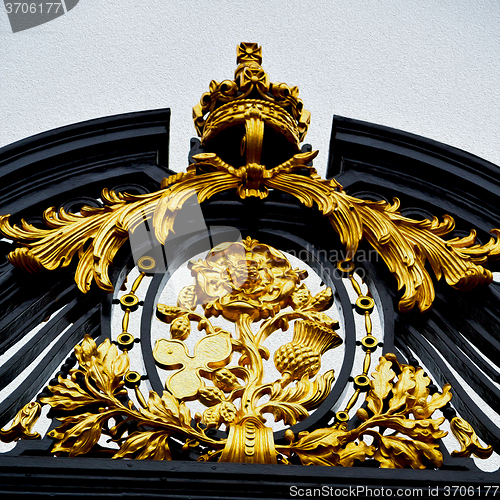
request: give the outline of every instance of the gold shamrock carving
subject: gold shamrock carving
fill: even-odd
[[[167,379],[166,386],[178,399],[192,399],[196,392],[196,398],[208,407],[200,420],[210,428],[226,424],[229,428],[229,437],[219,460],[229,461],[277,463],[272,429],[265,425],[264,413],[272,414],[276,421],[283,420],[292,424],[306,417],[309,410],[316,408],[327,395],[333,382],[333,370],[317,376],[321,363],[321,356],[327,351],[341,344],[342,340],[334,330],[339,324],[322,312],[332,305],[332,291],[328,289],[313,297],[301,281],[306,278],[307,272],[293,269],[283,253],[250,237],[243,241],[222,244],[212,249],[205,259],[190,262],[188,266],[196,282],[180,292],[177,307],[159,304],[157,315],[161,320],[171,324],[171,335],[175,340],[160,339],[155,346],[154,356],[159,365],[181,369]],[[283,378],[275,383],[265,383],[263,360],[270,356],[262,342],[277,329],[288,329],[289,322],[295,320],[295,332],[293,340],[274,355],[275,364]],[[187,362],[187,348],[179,338],[186,339],[190,332],[187,322],[181,329],[181,321],[196,321],[207,334],[196,344],[194,357]],[[208,318],[221,315],[236,325],[236,335],[229,341],[229,333],[211,326]],[[231,349],[240,352],[238,366],[228,366]],[[210,347],[221,334],[227,343],[223,347]],[[204,308],[205,317],[198,315],[194,310],[199,304]],[[255,335],[251,328],[251,323],[262,323]],[[203,384],[201,376],[213,382],[213,386]],[[208,360],[219,370],[208,370]],[[210,349],[210,358],[199,354]],[[270,399],[266,403],[260,401],[266,394]],[[296,380],[296,386],[284,389]],[[239,409],[235,404],[240,399]]]
[[[230,337],[227,332],[219,332],[202,338],[196,346],[194,355],[190,356],[185,345],[182,341],[173,339],[171,340],[161,339],[156,343],[153,353],[156,362],[168,369],[176,369],[182,366],[176,373],[170,376],[166,383],[166,387],[177,399],[186,400],[195,398],[203,385],[200,373],[208,374],[216,368],[225,366],[230,360],[232,349]]]
[[[441,466],[442,458],[437,441],[447,433],[439,428],[445,417],[433,418],[433,413],[447,404],[452,398],[449,385],[444,385],[442,393],[429,394],[430,380],[421,369],[398,363],[394,355],[382,356],[370,382],[370,389],[366,394],[366,405],[358,410],[357,415],[362,423],[350,431],[345,424],[338,423],[333,426],[295,435],[289,429],[285,434],[289,444],[274,444],[272,428],[266,426],[261,413],[273,413],[277,420],[284,418],[289,424],[307,416],[307,411],[318,406],[328,392],[333,380],[331,371],[311,382],[309,373],[285,390],[283,380],[263,385],[253,392],[253,401],[266,394],[270,395],[269,401],[249,411],[243,403],[238,410],[233,402],[242,396],[250,379],[248,367],[225,367],[207,374],[215,385],[199,389],[198,398],[207,408],[203,415],[195,414],[193,427],[191,413],[183,401],[166,391],[160,396],[152,390],[143,409],[137,410],[130,404],[123,404],[120,399],[126,392],[124,377],[128,368],[128,353],[121,353],[107,340],[98,347],[90,336],[86,336],[82,344],[74,348],[80,367],[71,371],[68,380],[60,377],[57,384],[50,387],[53,396],[42,398],[42,404],[48,404],[57,412],[61,425],[48,434],[54,439],[53,454],[84,455],[95,450],[100,437],[104,434],[120,445],[120,450],[107,450],[115,458],[171,460],[169,437],[186,441],[183,448],[196,450],[201,443],[211,450],[199,455],[200,461],[211,460],[254,463],[288,463],[294,453],[304,465],[353,466],[357,461],[376,460],[382,468],[401,468],[409,466],[416,469]],[[15,419],[23,439],[33,438],[21,426],[31,426],[34,419],[20,420],[39,404],[32,403]],[[483,448],[477,443],[462,450],[459,456],[468,456],[472,453],[485,458],[491,454],[491,449]],[[207,429],[218,428],[223,424],[230,429],[227,439],[214,440],[206,434]],[[458,424],[470,443],[475,443],[477,438],[470,424],[460,418]],[[137,431],[129,431],[126,422],[137,422]],[[371,443],[364,442],[371,437]]]

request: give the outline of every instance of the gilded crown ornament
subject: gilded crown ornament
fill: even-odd
[[[299,151],[299,144],[304,140],[310,121],[310,113],[304,109],[302,100],[298,98],[299,91],[297,87],[290,87],[283,83],[271,83],[268,75],[262,67],[262,48],[255,43],[241,43],[237,50],[237,67],[234,80],[225,80],[219,83],[214,80],[210,83],[209,92],[203,94],[199,104],[193,108],[193,118],[198,135],[202,138],[202,143],[207,144],[218,134],[228,128],[240,124],[246,125],[248,145],[251,149],[252,138],[247,133],[253,129],[257,130],[267,124],[276,129]]]
[[[235,79],[212,83],[193,111],[195,126],[205,152],[196,155],[187,171],[165,178],[159,191],[141,196],[102,190],[103,208],[82,207],[78,214],[51,207],[42,214],[46,229],[22,221],[20,226],[10,224],[9,215],[0,216],[0,235],[13,240],[18,247],[8,255],[10,263],[30,273],[66,267],[76,260],[75,280],[81,292],[88,293],[94,280],[103,291],[114,291],[108,272],[117,253],[138,226],[151,219],[157,243],[164,244],[174,230],[176,215],[190,197],[196,196],[200,204],[222,191],[232,191],[240,198],[266,199],[271,189],[290,194],[308,208],[316,207],[327,219],[346,249],[346,259],[337,265],[347,274],[358,297],[355,311],[364,316],[366,333],[361,342],[365,354],[362,373],[353,378],[354,392],[345,409],[337,412],[332,425],[296,435],[288,428],[285,441],[275,442],[269,416],[288,427],[308,417],[328,396],[334,382],[334,367],[321,371],[322,356],[343,343],[339,323],[327,315],[334,298],[330,287],[313,296],[304,281],[308,273],[292,266],[282,251],[251,238],[214,247],[204,258],[188,264],[195,282],[180,291],[176,305],[158,304],[156,316],[165,326],[166,338],[159,339],[153,349],[154,362],[165,375],[165,390],[161,395],[151,390],[147,399],[140,388],[142,375],[130,369],[129,352],[135,341],[129,329],[129,317],[138,306],[137,289],[154,264],[151,256],[139,263],[140,275],[120,302],[124,313],[121,334],[114,344],[108,338],[98,346],[88,334],[74,351],[79,366],[50,386],[50,394],[39,401],[51,406],[61,424],[50,432],[53,454],[82,455],[95,451],[102,435],[113,441],[119,448],[106,450],[115,458],[171,460],[173,444],[182,442],[182,451],[195,453],[200,461],[264,463],[347,466],[369,459],[384,467],[418,469],[443,465],[438,441],[447,434],[441,428],[444,417],[433,418],[434,411],[447,407],[453,395],[447,383],[440,392],[430,391],[431,381],[422,368],[399,363],[394,353],[380,356],[377,367],[370,374],[372,357],[380,343],[373,335],[370,316],[374,302],[368,291],[364,296],[352,273],[354,260],[360,241],[365,240],[382,256],[402,293],[398,307],[404,312],[417,306],[424,313],[434,303],[434,284],[428,269],[454,287],[465,291],[492,281],[487,261],[500,258],[500,230],[491,230],[497,236],[484,245],[476,244],[474,230],[466,238],[443,239],[455,226],[451,216],[416,221],[400,215],[399,202],[371,201],[349,196],[335,179],[322,180],[311,164],[318,151],[299,152],[311,117],[298,97],[298,88],[272,82],[262,67],[262,50],[257,44],[243,43],[238,47]],[[40,413],[40,403],[29,403],[19,412],[10,429],[0,431],[0,440],[34,439],[33,426]],[[457,416],[450,427],[462,446],[458,456],[489,456],[493,449],[481,445],[471,425]],[[276,349],[272,358],[280,378],[266,381],[264,362],[271,358],[264,341],[280,329],[286,331],[293,322],[293,339]],[[191,355],[186,342],[193,335],[193,323],[202,334]],[[361,394],[365,404],[357,410],[358,426],[347,426]],[[227,330],[213,324],[210,319],[220,316],[228,322]],[[206,410],[192,414],[189,402],[200,402]],[[215,438],[211,430],[224,433]],[[136,404],[128,396],[132,390]]]

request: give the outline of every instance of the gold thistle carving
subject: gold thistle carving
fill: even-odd
[[[119,458],[171,460],[170,437],[184,442],[184,450],[199,450],[201,460],[260,463],[287,463],[296,455],[303,464],[352,466],[356,460],[376,459],[383,468],[440,466],[443,460],[436,441],[447,434],[439,428],[444,418],[432,419],[433,413],[451,400],[450,385],[445,385],[441,394],[429,395],[430,380],[421,369],[398,363],[394,355],[382,356],[370,382],[367,375],[376,340],[367,345],[363,391],[358,387],[349,409],[362,392],[366,395],[365,406],[356,413],[362,424],[350,431],[341,419],[334,426],[295,436],[287,430],[288,445],[274,444],[272,429],[266,425],[265,413],[290,426],[307,417],[328,395],[334,380],[333,369],[319,375],[322,354],[343,342],[335,330],[340,326],[324,313],[333,303],[332,291],[328,288],[313,297],[303,282],[307,273],[292,268],[282,252],[248,237],[244,242],[224,244],[213,249],[205,259],[189,264],[196,282],[180,291],[177,306],[158,304],[157,318],[170,325],[170,338],[157,341],[153,357],[162,368],[170,371],[162,396],[151,390],[147,401],[139,389],[141,374],[129,371],[127,348],[134,339],[127,329],[131,307],[127,310],[118,344],[123,352],[107,340],[98,347],[89,335],[74,350],[80,366],[49,389],[53,394],[40,400],[53,408],[62,424],[48,434],[54,439],[53,453],[74,456],[100,450]],[[392,203],[367,201],[347,195],[338,181],[321,179],[311,164],[318,152],[299,153],[299,145],[307,131],[310,117],[298,95],[298,88],[272,83],[262,67],[262,49],[255,44],[240,44],[235,79],[212,83],[193,112],[195,125],[207,153],[197,154],[186,172],[164,179],[158,192],[136,196],[103,190],[104,208],[83,207],[78,215],[49,207],[44,213],[45,230],[22,221],[20,227],[10,223],[8,214],[0,217],[0,234],[21,245],[8,255],[11,263],[30,272],[67,267],[77,255],[75,282],[85,294],[94,280],[102,290],[113,291],[108,271],[116,254],[138,226],[151,219],[157,241],[163,245],[173,230],[176,215],[188,198],[196,195],[200,204],[223,191],[234,190],[239,197],[265,199],[272,189],[292,195],[308,208],[316,207],[329,221],[346,249],[346,269],[350,269],[361,240],[365,240],[379,252],[403,292],[399,305],[401,311],[430,308],[434,299],[434,287],[427,263],[438,280],[444,278],[449,285],[465,291],[492,281],[492,273],[484,267],[490,259],[500,258],[500,230],[491,230],[498,237],[481,246],[475,244],[475,230],[467,238],[444,240],[455,226],[452,217],[418,221],[401,216],[398,199]],[[1,441],[38,438],[31,430],[40,413],[40,403],[29,403],[18,413],[10,429],[0,431]],[[278,329],[287,330],[294,321],[294,338],[275,352],[273,361],[282,378],[271,383],[264,381],[264,361],[271,355],[262,343]],[[450,426],[463,448],[454,455],[488,457],[492,450],[481,446],[470,424],[456,417]],[[232,166],[216,141],[233,125],[244,131],[238,145],[241,156]],[[285,140],[280,164],[267,164],[263,146],[268,129]],[[191,356],[184,342],[190,335],[193,321],[204,334]],[[234,334],[212,325],[209,318],[221,315],[234,324]],[[185,402],[198,399],[207,409],[193,417]],[[228,432],[227,439],[212,439],[206,431],[224,426]],[[98,446],[102,435],[119,445],[118,451]],[[122,401],[132,388],[141,408]],[[366,316],[367,340],[371,335],[371,320]],[[130,295],[133,303],[139,278]],[[201,304],[205,314],[194,311]],[[237,353],[238,365],[230,363]]]
[[[135,196],[103,190],[104,208],[83,207],[79,215],[52,208],[45,210],[44,219],[47,229],[40,229],[23,221],[20,227],[10,224],[8,215],[0,216],[0,234],[22,245],[9,254],[10,263],[31,272],[68,266],[76,254],[79,260],[74,279],[82,292],[89,291],[93,279],[102,290],[113,291],[108,272],[115,255],[138,225],[151,218],[157,239],[162,245],[173,230],[176,215],[188,198],[196,195],[200,204],[222,191],[235,189],[239,198],[253,197],[266,198],[270,188],[293,195],[306,207],[316,206],[328,220],[346,248],[347,262],[354,258],[360,242],[364,239],[375,248],[396,278],[398,289],[403,291],[399,305],[400,311],[410,311],[415,305],[423,312],[431,307],[435,295],[433,281],[426,267],[427,262],[438,280],[443,278],[450,286],[462,290],[469,290],[492,281],[492,273],[484,267],[489,260],[500,258],[500,229],[490,231],[496,236],[483,246],[475,244],[476,234],[473,229],[468,237],[448,240],[442,238],[454,229],[454,220],[446,214],[441,222],[436,218],[418,221],[403,217],[399,211],[399,201],[395,198],[392,204],[383,201],[373,202],[349,196],[335,180],[322,180],[310,164],[318,152],[298,153],[298,145],[306,133],[310,115],[304,110],[296,88],[281,84],[271,84],[261,65],[261,48],[254,44],[241,44],[238,50],[238,65],[235,81],[212,82],[209,90],[194,109],[195,125],[208,151],[216,135],[235,125],[245,125],[240,147],[243,166],[234,167],[212,152],[198,154],[186,173],[177,174],[164,180],[160,191],[151,194]],[[266,165],[262,153],[266,126],[285,139],[292,147],[289,159],[277,166]]]
[[[445,418],[432,419],[434,411],[446,405],[451,398],[449,385],[444,386],[442,394],[429,395],[428,386],[430,382],[421,369],[416,370],[411,366],[398,364],[394,356],[382,357],[370,383],[370,390],[366,396],[366,409],[362,408],[356,413],[362,422],[359,427],[349,431],[344,424],[303,433],[296,438],[290,430],[286,432],[289,445],[275,445],[271,428],[266,426],[262,413],[271,413],[291,424],[308,415],[307,409],[316,408],[328,393],[333,379],[331,371],[311,382],[307,373],[293,386],[283,390],[281,380],[271,384],[252,384],[253,365],[222,368],[204,375],[215,384],[199,388],[197,399],[208,407],[202,416],[196,413],[194,426],[189,409],[180,398],[165,391],[161,397],[152,391],[143,409],[135,410],[131,404],[123,405],[118,397],[125,394],[124,377],[128,368],[127,352],[120,354],[108,340],[99,347],[87,335],[81,345],[74,348],[80,364],[78,369],[71,370],[69,379],[59,378],[58,384],[50,387],[53,396],[41,400],[59,412],[62,425],[48,434],[56,440],[52,452],[57,454],[82,455],[94,450],[100,437],[107,436],[120,445],[120,450],[107,450],[115,458],[128,458],[166,460],[172,459],[168,441],[171,436],[186,441],[185,448],[195,448],[201,443],[212,450],[198,459],[234,462],[267,463],[287,462],[293,452],[304,465],[352,466],[356,460],[374,459],[384,468],[441,466],[443,460],[436,441],[447,434],[439,428]],[[229,430],[228,439],[214,440],[207,436],[206,429],[219,428],[224,423]],[[126,423],[132,421],[137,424],[137,431],[128,433]],[[270,395],[270,401],[258,406],[258,399],[266,394]],[[239,409],[231,402],[239,398],[243,401]]]

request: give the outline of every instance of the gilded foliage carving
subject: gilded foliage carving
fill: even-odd
[[[98,347],[89,335],[74,349],[80,367],[71,370],[68,378],[59,377],[58,384],[49,387],[53,395],[40,400],[57,411],[62,424],[48,434],[55,440],[53,452],[77,456],[94,451],[103,435],[119,445],[120,450],[113,452],[113,458],[170,459],[169,436],[183,437],[193,448],[197,442],[221,452],[219,460],[275,463],[277,455],[272,438],[272,430],[264,425],[266,412],[290,425],[306,417],[327,397],[334,379],[333,369],[317,376],[322,354],[343,342],[335,331],[337,323],[322,312],[332,305],[332,292],[328,288],[313,297],[301,281],[308,274],[292,267],[281,252],[248,237],[244,242],[229,243],[214,248],[205,259],[189,264],[196,278],[189,291],[180,291],[178,306],[158,305],[157,317],[170,326],[170,339],[159,339],[152,353],[159,366],[173,373],[167,377],[163,396],[151,391],[147,402],[137,411],[130,402],[123,402],[127,392],[125,376],[130,368],[127,350],[121,352],[108,339]],[[282,375],[281,379],[271,383],[264,383],[263,360],[270,355],[261,343],[278,328],[286,329],[292,320],[296,324],[294,337],[286,354],[275,357],[275,363]],[[184,341],[190,336],[192,321],[204,333],[190,356]],[[209,317],[221,315],[236,325],[235,335],[211,324]],[[230,430],[227,440],[213,440],[205,431],[223,426]],[[191,415],[186,403],[194,398],[207,408],[202,414]],[[249,326],[254,322],[262,323],[258,333],[254,334]],[[230,364],[234,352],[240,354],[238,364]],[[201,303],[206,314],[199,314],[193,309]],[[134,422],[136,431],[131,432],[127,422]],[[183,307],[187,296],[191,308]],[[237,445],[243,440],[245,447]]]
[[[128,372],[129,358],[126,352],[119,353],[118,348],[107,339],[99,347],[90,336],[86,336],[82,344],[75,347],[75,352],[80,366],[70,371],[69,378],[65,379],[60,376],[56,385],[50,387],[52,396],[43,398],[41,402],[50,406],[62,415],[70,411],[72,415],[60,417],[62,424],[48,434],[56,441],[52,450],[55,453],[66,453],[70,456],[85,455],[95,448],[101,436],[106,436],[120,445],[119,451],[108,450],[114,458],[131,457],[142,459],[171,459],[167,439],[173,432],[195,438],[199,437],[199,432],[191,427],[191,414],[183,403],[178,401],[165,391],[161,397],[152,391],[145,409],[135,410],[130,400],[125,405],[122,401],[128,392],[125,386],[124,375]],[[138,425],[145,424],[155,431],[134,432],[124,436],[127,431],[127,422],[132,420]]]
[[[334,370],[320,371],[322,355],[342,344],[337,322],[326,313],[333,303],[332,289],[326,288],[313,296],[304,282],[307,272],[292,268],[282,252],[248,237],[242,242],[226,243],[212,249],[205,259],[189,263],[195,282],[180,291],[177,306],[157,304],[157,318],[169,326],[170,338],[157,340],[153,353],[158,366],[168,372],[163,395],[150,391],[147,401],[139,391],[140,375],[129,371],[129,356],[124,343],[121,350],[107,339],[98,346],[89,335],[75,349],[78,367],[49,387],[52,396],[42,398],[41,403],[50,405],[61,424],[48,435],[54,439],[53,453],[75,456],[99,452],[118,458],[172,460],[171,439],[184,442],[183,449],[192,451],[201,460],[259,463],[291,463],[296,456],[303,465],[354,466],[358,461],[375,460],[383,468],[414,468],[439,467],[443,464],[438,440],[448,434],[440,428],[445,417],[435,418],[433,414],[451,401],[450,385],[445,385],[441,393],[429,393],[430,380],[422,369],[399,363],[393,354],[382,356],[369,381],[364,405],[356,411],[360,424],[351,430],[340,419],[332,426],[294,435],[291,430],[286,430],[287,445],[274,443],[272,428],[266,423],[269,416],[290,426],[305,418],[326,399],[334,382]],[[471,426],[457,416],[452,422],[452,430],[463,447],[457,456],[489,456],[492,450],[481,446]],[[8,431],[2,431],[1,440],[40,437],[30,431],[40,412],[40,403],[32,403],[21,411]],[[279,329],[286,330],[292,325],[293,339],[275,350],[273,360],[281,378],[266,382],[264,362],[271,355],[262,342]],[[235,325],[234,333],[213,325],[209,319],[221,315]],[[202,333],[191,355],[185,342],[193,333],[193,322]],[[206,408],[203,412],[192,415],[187,403],[195,399]],[[210,431],[226,428],[226,437],[212,438]],[[133,386],[141,408],[137,409],[128,394]],[[114,443],[116,450],[108,447],[102,438]],[[141,275],[131,287],[134,291],[142,279]],[[203,307],[203,315],[196,311],[197,305]],[[259,329],[250,328],[255,322]]]
[[[360,408],[356,414],[362,422],[357,428],[350,430],[341,425],[298,435],[299,439],[295,441],[295,436],[288,436],[291,441],[290,446],[278,448],[281,453],[296,453],[304,465],[334,465],[351,466],[354,460],[363,461],[370,457],[379,462],[382,468],[401,468],[409,466],[415,469],[422,469],[432,464],[438,467],[442,465],[442,455],[438,448],[438,440],[448,434],[440,429],[445,417],[435,419],[431,418],[435,410],[443,407],[451,400],[450,385],[445,385],[441,394],[435,394],[430,397],[428,387],[430,379],[425,376],[422,368],[416,369],[409,365],[401,365],[382,356],[370,382],[370,389],[366,396],[366,408]],[[398,376],[394,370],[394,364],[397,368]]]
[[[249,197],[267,198],[270,188],[290,194],[307,207],[316,207],[327,218],[345,246],[348,262],[354,258],[361,240],[366,240],[380,255],[397,281],[398,290],[402,291],[399,309],[406,312],[416,306],[422,311],[429,309],[434,299],[434,285],[426,266],[427,262],[437,278],[460,290],[467,290],[492,281],[492,273],[484,267],[488,260],[500,257],[499,229],[490,231],[497,237],[484,245],[477,245],[474,230],[465,238],[443,239],[454,227],[454,220],[446,214],[440,222],[436,217],[419,221],[403,217],[399,211],[399,201],[396,197],[392,204],[382,201],[374,202],[349,196],[335,179],[322,180],[311,165],[318,151],[299,153],[298,146],[305,136],[310,117],[298,95],[298,89],[284,84],[272,84],[261,66],[262,52],[258,44],[244,43],[238,47],[238,66],[234,81],[212,82],[210,88],[193,111],[195,125],[209,151],[194,156],[195,163],[189,166],[187,173],[180,173],[164,179],[160,190],[155,193],[135,196],[115,193],[105,189],[102,194],[104,208],[83,207],[80,214],[67,213],[64,209],[49,208],[42,214],[48,229],[40,229],[22,220],[20,227],[10,224],[8,215],[0,216],[0,234],[21,245],[8,255],[11,263],[30,272],[68,266],[77,254],[78,261],[75,278],[81,292],[87,292],[94,280],[102,290],[113,291],[108,270],[116,254],[137,226],[152,218],[155,236],[162,245],[173,231],[176,214],[191,196],[197,196],[199,204],[223,191],[232,190],[242,199]],[[237,169],[209,150],[212,138],[225,129],[240,124],[245,126],[240,149],[247,162]],[[271,168],[262,159],[263,140],[266,125],[294,145],[296,153],[279,165]]]
[[[384,468],[441,466],[442,460],[437,441],[446,434],[440,427],[444,418],[433,418],[433,413],[448,404],[452,396],[447,384],[440,393],[429,394],[430,380],[421,369],[399,363],[391,353],[381,357],[370,381],[368,375],[372,353],[379,343],[371,334],[372,297],[362,296],[359,286],[352,282],[364,307],[366,330],[364,372],[355,379],[356,392],[347,407],[352,408],[361,392],[366,390],[364,406],[357,411],[359,426],[347,429],[348,411],[332,426],[297,435],[287,430],[288,445],[276,444],[265,414],[288,426],[304,419],[326,399],[334,382],[334,370],[320,372],[322,355],[342,344],[338,323],[327,314],[334,297],[329,287],[313,296],[305,284],[306,272],[293,268],[281,252],[249,237],[244,241],[223,244],[211,250],[205,259],[189,263],[195,282],[181,291],[176,305],[157,304],[157,318],[168,326],[170,337],[158,340],[152,353],[157,365],[168,372],[163,394],[151,391],[147,400],[139,390],[140,374],[129,371],[128,346],[135,341],[127,330],[131,307],[125,315],[119,348],[108,339],[98,346],[89,335],[74,349],[79,365],[49,388],[52,394],[40,401],[51,406],[61,424],[49,434],[54,440],[53,453],[74,456],[103,451],[117,458],[171,460],[173,442],[184,442],[183,450],[198,454],[199,460],[262,463],[289,463],[298,458],[303,465],[353,466],[358,461],[375,460]],[[346,249],[345,268],[349,268],[363,239],[377,251],[395,278],[401,295],[398,308],[404,312],[417,307],[422,313],[432,306],[435,294],[430,268],[436,279],[463,291],[492,282],[492,274],[486,267],[489,260],[500,258],[500,229],[490,231],[497,237],[479,246],[473,229],[468,237],[445,240],[456,224],[450,216],[417,221],[401,215],[398,202],[372,201],[351,197],[335,179],[322,180],[311,165],[318,152],[298,152],[311,118],[298,97],[298,88],[272,82],[261,66],[261,48],[256,44],[241,44],[238,50],[236,79],[214,82],[193,111],[195,125],[206,152],[195,155],[187,171],[165,178],[157,192],[141,195],[102,191],[103,208],[83,207],[77,215],[51,206],[42,214],[46,228],[41,229],[22,220],[19,226],[11,222],[9,215],[0,216],[0,235],[19,245],[8,257],[12,264],[29,272],[58,269],[76,261],[75,280],[81,292],[88,293],[93,282],[104,291],[114,291],[109,274],[115,255],[139,226],[150,220],[158,243],[163,245],[174,231],[176,216],[189,198],[196,196],[200,204],[219,193],[232,189],[241,200],[252,197],[264,200],[273,189],[291,195],[307,208],[315,208],[326,218]],[[39,438],[32,430],[40,412],[40,403],[30,403],[20,410],[9,429],[0,431],[1,441]],[[237,147],[242,157],[235,167],[210,148],[216,135],[236,124],[244,132]],[[491,448],[482,446],[469,423],[457,417],[450,426],[462,446],[457,456],[489,456]],[[270,383],[264,379],[264,361],[271,357],[263,342],[279,329],[284,331],[293,325],[293,339],[276,350],[272,358],[280,378]],[[287,159],[280,164],[266,165],[263,136],[269,128],[286,141]],[[191,337],[193,322],[203,334],[191,355],[185,342]],[[234,324],[233,332],[213,325],[210,318],[220,316]],[[192,415],[186,402],[198,400],[206,409]],[[212,438],[210,430],[226,429],[226,438]],[[128,298],[137,306],[139,300],[134,294],[142,275]],[[133,387],[139,408],[127,396]],[[105,440],[114,443],[114,449],[106,446]],[[195,310],[202,305],[203,315]]]
[[[335,180],[320,180],[311,166],[309,177],[295,173],[311,160],[315,153],[299,153],[291,160],[273,169],[258,168],[249,181],[246,166],[235,170],[210,152],[195,158],[197,162],[187,173],[168,178],[163,189],[153,194],[136,196],[103,192],[102,198],[108,205],[103,208],[85,208],[80,215],[66,213],[62,208],[58,213],[52,207],[44,212],[44,220],[50,229],[39,229],[23,221],[21,227],[11,226],[7,216],[0,216],[0,234],[23,245],[9,254],[11,263],[30,272],[68,266],[76,254],[78,259],[75,279],[81,291],[88,291],[93,280],[104,290],[113,290],[108,273],[115,254],[127,240],[129,232],[151,217],[159,243],[164,243],[173,229],[176,214],[190,197],[196,194],[200,204],[218,192],[237,188],[241,197],[252,196],[266,197],[269,189],[277,189],[292,195],[307,207],[316,206],[328,219],[346,247],[347,261],[354,258],[361,240],[366,239],[377,251],[396,278],[398,289],[403,291],[399,305],[400,311],[407,311],[416,306],[423,312],[431,307],[435,294],[432,279],[425,266],[428,262],[438,280],[443,279],[452,287],[462,290],[469,290],[492,281],[492,273],[484,267],[488,260],[500,258],[499,230],[491,230],[497,236],[484,245],[475,245],[475,230],[466,238],[445,240],[444,236],[454,229],[454,220],[446,215],[441,223],[438,219],[417,221],[402,216],[399,211],[399,202],[396,198],[393,204],[363,200],[349,196]]]

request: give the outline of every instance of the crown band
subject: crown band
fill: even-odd
[[[268,74],[261,68],[262,50],[256,43],[241,43],[237,50],[237,60],[238,66],[235,73],[235,80],[225,80],[220,83],[213,80],[210,84],[209,92],[203,94],[201,100],[193,109],[193,118],[198,135],[202,138],[202,143],[206,144],[222,130],[246,121],[245,115],[253,108],[257,111],[263,121],[284,137],[299,150],[299,144],[303,141],[308,129],[310,118],[310,113],[304,109],[302,100],[298,98],[299,91],[297,87],[290,87],[283,83],[270,83]]]
[[[248,118],[248,112],[253,109],[258,112],[262,120],[268,125],[282,135],[299,150],[300,136],[297,124],[287,112],[280,106],[272,102],[250,99],[244,99],[225,104],[210,114],[205,123],[202,139],[202,144],[208,143],[214,136],[223,130],[238,124],[245,124]]]

